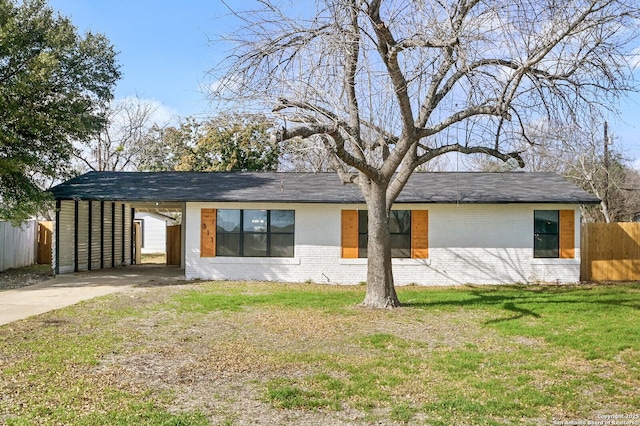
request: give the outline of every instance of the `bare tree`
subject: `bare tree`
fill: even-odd
[[[521,156],[525,162],[525,170],[554,172],[562,175],[582,188],[601,199],[599,206],[582,206],[583,217],[590,221],[629,221],[638,211],[639,186],[635,184],[637,174],[627,166],[623,155],[615,147],[612,136],[606,129],[606,121],[598,117],[592,117],[588,122],[571,126],[561,123],[538,122],[527,125],[527,140],[520,140]],[[465,166],[473,169],[487,171],[513,170],[513,164],[505,164],[485,157],[471,159]]]
[[[527,136],[523,123],[542,117],[560,122],[577,121],[588,109],[606,107],[613,98],[630,89],[627,54],[636,30],[639,11],[635,0],[318,0],[313,13],[294,4],[287,11],[272,0],[260,0],[258,10],[246,12],[231,11],[241,22],[238,31],[224,39],[238,44],[230,55],[212,74],[217,78],[215,95],[226,102],[235,101],[254,108],[268,108],[286,119],[290,127],[278,134],[282,141],[300,137],[322,143],[333,168],[344,182],[359,185],[368,208],[368,274],[364,306],[393,307],[400,306],[393,283],[389,227],[390,209],[415,169],[445,153],[482,154],[524,166],[523,158],[514,143]],[[462,132],[462,140],[454,138]]]
[[[153,117],[157,107],[138,98],[126,98],[110,104],[104,114],[107,121],[106,127],[93,138],[76,144],[75,156],[79,161],[81,169],[97,171],[115,171],[138,170],[141,162],[145,160],[147,151],[153,148],[146,145],[152,142],[147,136],[154,123]]]

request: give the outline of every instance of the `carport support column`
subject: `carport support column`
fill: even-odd
[[[75,199],[74,204],[74,249],[73,247],[74,253],[74,272],[78,272],[79,269],[78,264],[78,252],[79,234],[78,230],[79,222],[78,218],[79,214],[79,201]]]
[[[121,210],[122,210],[122,229],[121,246],[122,258],[121,263],[125,265],[126,257],[126,231],[125,233],[126,227],[126,207],[124,202],[123,201]]]
[[[133,265],[135,261],[135,234],[135,208],[131,207],[130,218],[130,223],[131,221],[130,228],[130,265]]]
[[[116,208],[115,206],[115,202],[112,202],[111,205],[111,267],[114,268],[115,266],[115,229],[116,225],[115,220],[115,212]]]
[[[92,243],[93,239],[92,230],[92,207],[93,201],[89,199],[88,204],[88,244],[87,248],[88,256],[88,263],[87,267],[90,272],[92,269]]]
[[[100,269],[104,269],[104,251],[105,247],[104,240],[104,201],[100,201]]]
[[[181,211],[181,218],[183,219],[181,222],[181,255],[180,268],[185,270],[186,260],[186,224],[185,226],[186,208],[187,204],[182,202]]]
[[[54,262],[55,260],[55,265],[54,274],[59,276],[59,270],[60,248],[60,219],[61,201],[56,199],[55,210],[55,257]]]

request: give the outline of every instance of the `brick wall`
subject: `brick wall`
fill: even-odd
[[[579,252],[579,208],[574,205],[503,204],[497,205],[399,205],[395,208],[411,210],[429,209],[429,259],[393,259],[395,284],[445,285],[544,282],[579,282],[580,265]],[[355,284],[366,281],[366,259],[340,259],[340,219],[342,209],[365,209],[363,205],[267,204],[235,203],[187,203],[185,218],[185,274],[187,278],[217,279],[264,280],[295,282],[310,281],[324,283]],[[252,258],[200,257],[200,208],[253,209],[295,209],[295,258]],[[533,259],[533,211],[537,209],[570,209],[576,211],[576,259]]]

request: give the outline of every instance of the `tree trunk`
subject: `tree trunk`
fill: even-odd
[[[389,228],[389,212],[386,201],[386,187],[371,182],[367,199],[368,215],[368,255],[367,286],[365,299],[363,305],[368,307],[379,308],[394,308],[400,306],[394,286],[391,257],[391,242]]]

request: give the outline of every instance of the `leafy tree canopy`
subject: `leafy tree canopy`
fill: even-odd
[[[225,114],[199,121],[193,118],[185,120],[178,128],[172,127],[163,129],[155,128],[148,136],[156,142],[145,143],[149,147],[156,147],[154,152],[150,152],[142,168],[148,170],[209,171],[273,171],[278,169],[280,151],[278,143],[270,138],[270,131],[274,126],[263,115],[245,114]]]
[[[44,177],[55,178],[58,174],[59,166],[68,162],[73,150],[72,140],[85,140],[102,128],[105,120],[99,112],[101,106],[111,99],[113,87],[120,76],[114,48],[103,35],[88,33],[80,35],[69,19],[53,11],[44,0],[0,0],[0,219],[19,221],[37,213],[46,197],[37,186],[38,179]]]

